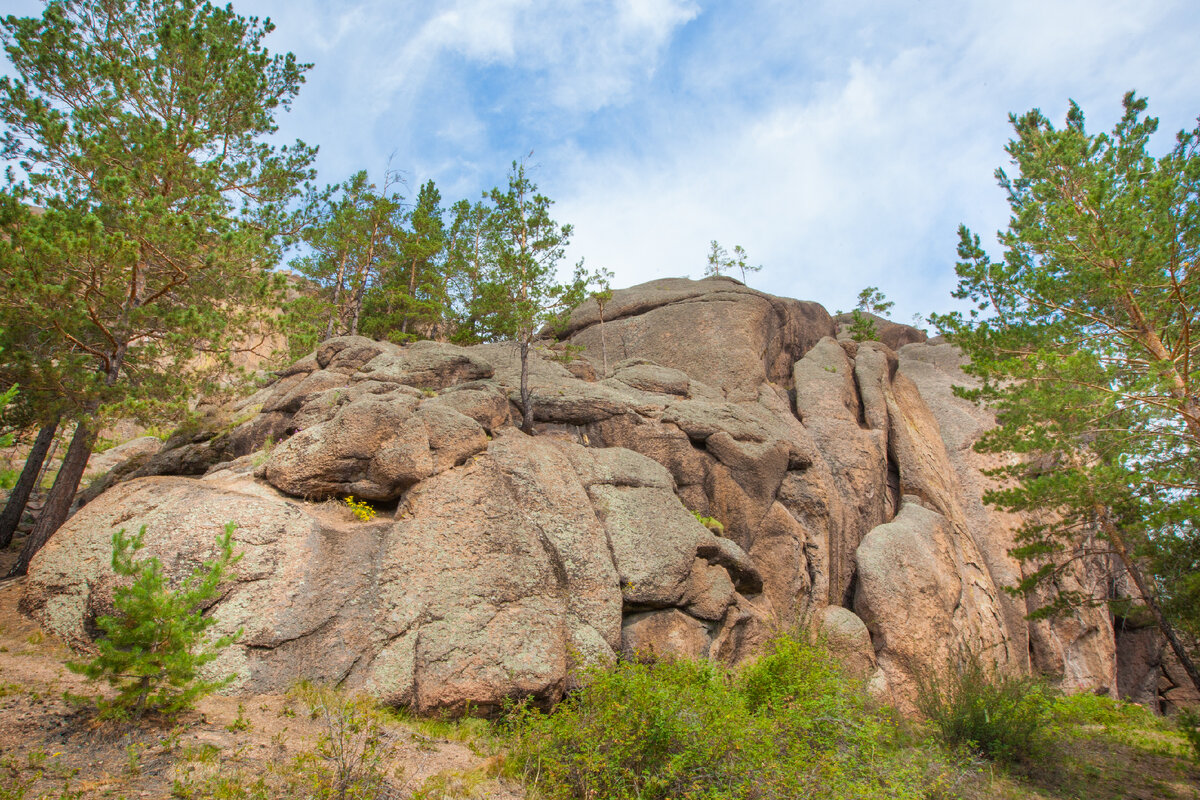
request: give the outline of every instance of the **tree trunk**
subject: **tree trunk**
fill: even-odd
[[[343,253],[339,260],[334,292],[333,301],[326,327],[325,336],[326,340],[332,337],[334,328],[334,321],[341,318],[340,307],[344,278],[345,267],[347,256]]]
[[[56,435],[52,440],[49,451],[44,459],[34,484],[35,488],[42,486],[50,464],[57,453],[57,450],[60,444],[60,438]]]
[[[1200,674],[1183,644],[1163,612],[1134,559],[1128,551],[1120,532],[1111,521],[1105,518],[1104,526],[1110,542],[1133,581],[1147,607],[1151,612],[1160,631],[1167,640],[1178,660],[1196,689],[1200,692]]]
[[[603,314],[604,306],[601,302],[599,306],[600,328],[602,345],[603,374],[602,378],[608,378],[608,368],[604,319]]]
[[[528,355],[530,346],[528,342],[522,341],[520,345],[521,368],[520,391],[523,420],[521,429],[526,434],[533,435],[533,420],[532,407],[528,382]]]
[[[9,575],[10,577],[24,575],[27,571],[32,558],[66,520],[90,455],[98,431],[91,423],[79,421],[55,481],[40,515]]]
[[[414,304],[414,297],[415,293],[417,258],[413,257],[411,265],[408,287],[408,298],[407,309],[404,316],[401,329],[401,334],[407,334],[410,314]]]
[[[351,326],[350,335],[357,336],[359,332],[359,326],[365,291],[365,284],[357,290],[354,296],[354,308]]]
[[[29,453],[20,476],[12,490],[3,511],[0,515],[0,551],[8,547],[19,524],[29,497],[35,487],[43,465],[58,427],[58,418],[41,428]]]

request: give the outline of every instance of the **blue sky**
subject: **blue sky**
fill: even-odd
[[[991,174],[1005,161],[1009,114],[1036,107],[1060,121],[1070,97],[1082,104],[1094,131],[1110,127],[1129,88],[1149,97],[1152,113],[1162,119],[1159,152],[1200,114],[1200,87],[1195,68],[1200,19],[1194,0],[1011,0],[1007,2],[829,0],[825,2],[639,0],[556,2],[533,0],[447,0],[436,2],[233,0],[239,13],[270,17],[278,27],[268,44],[315,64],[291,112],[280,118],[282,136],[320,144],[320,181],[335,182],[363,167],[378,177],[388,163],[407,172],[412,190],[431,177],[447,203],[503,183],[510,161],[528,154],[541,190],[556,201],[557,218],[576,227],[570,258],[613,270],[619,287],[658,277],[702,274],[709,240],[742,245],[763,269],[749,284],[772,293],[823,302],[831,311],[851,307],[863,286],[876,285],[897,302],[897,320],[952,307],[955,228],[963,221],[987,239],[1007,220],[1007,208]],[[39,14],[40,2],[9,0],[10,13]]]

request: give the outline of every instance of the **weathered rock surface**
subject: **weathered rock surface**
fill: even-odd
[[[916,670],[944,668],[969,653],[1008,672],[1043,671],[1073,689],[1180,694],[1150,640],[1135,639],[1119,663],[1112,623],[1096,608],[1056,622],[1027,623],[1025,602],[1002,591],[1023,573],[1008,554],[1018,522],[983,506],[987,461],[970,447],[994,422],[989,413],[953,395],[952,385],[968,383],[954,349],[905,326],[877,324],[885,342],[839,341],[836,322],[819,305],[768,296],[725,277],[698,281],[670,278],[615,292],[603,315],[592,301],[573,312],[565,334],[585,359],[571,361],[561,343],[533,347],[529,367],[536,437],[518,432],[520,357],[511,342],[463,347],[424,341],[405,346],[339,336],[280,372],[271,384],[133,465],[118,471],[33,561],[23,606],[75,646],[88,647],[113,594],[109,550],[113,529],[147,526],[147,548],[176,580],[208,556],[223,522],[233,518],[244,557],[235,579],[211,609],[221,631],[246,630],[213,670],[236,672],[240,688],[274,692],[301,678],[345,683],[422,711],[492,708],[517,695],[553,703],[569,688],[579,665],[616,659],[706,656],[737,664],[777,631],[807,623],[820,630],[852,671],[885,700],[911,702]],[[358,523],[338,500],[350,495],[379,505],[375,522]]]

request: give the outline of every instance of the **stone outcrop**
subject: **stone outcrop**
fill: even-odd
[[[234,519],[244,559],[211,611],[221,631],[245,630],[213,670],[236,673],[241,688],[276,692],[301,677],[367,688],[388,702],[424,710],[493,709],[510,696],[556,702],[584,665],[620,658],[710,657],[737,664],[776,632],[812,624],[874,693],[902,705],[911,700],[917,670],[944,668],[969,652],[1004,671],[1042,670],[1074,689],[1115,690],[1119,684],[1114,628],[1096,608],[1059,622],[1027,623],[1024,603],[1003,592],[1022,572],[1008,554],[1015,522],[982,505],[986,461],[970,447],[994,420],[950,389],[967,382],[954,349],[903,325],[885,328],[891,343],[838,340],[838,325],[820,305],[767,296],[724,277],[699,281],[668,279],[614,292],[602,316],[593,301],[574,311],[562,335],[583,354],[574,360],[552,340],[533,348],[529,368],[536,436],[519,432],[519,352],[509,343],[460,347],[426,341],[403,346],[356,337],[336,337],[287,368],[262,390],[121,472],[59,531],[31,566],[23,607],[76,646],[89,648],[96,618],[111,604],[110,542],[113,529],[147,527],[147,549],[177,579],[204,559],[223,523]],[[1139,692],[1155,692],[1158,662],[1146,643],[1127,667]],[[350,495],[377,505],[378,518],[361,524],[339,500]]]

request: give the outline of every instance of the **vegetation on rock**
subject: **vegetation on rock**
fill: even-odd
[[[852,339],[857,342],[872,341],[878,339],[878,333],[873,319],[866,314],[885,314],[894,306],[894,302],[886,300],[885,295],[876,287],[868,286],[859,293],[857,307],[850,312],[852,318],[849,332]]]
[[[523,778],[547,798],[671,798],[920,797],[927,786],[920,769],[903,761],[895,727],[879,713],[820,648],[791,638],[779,638],[766,648],[761,657],[734,676],[708,661],[627,662],[588,674],[583,687],[548,715],[523,706],[510,721],[512,755]]]
[[[711,240],[704,273],[704,277],[724,275],[736,269],[740,271],[743,283],[745,283],[747,272],[758,272],[762,270],[762,265],[750,265],[747,260],[748,256],[746,250],[740,245],[735,245],[732,256],[717,240]]]

